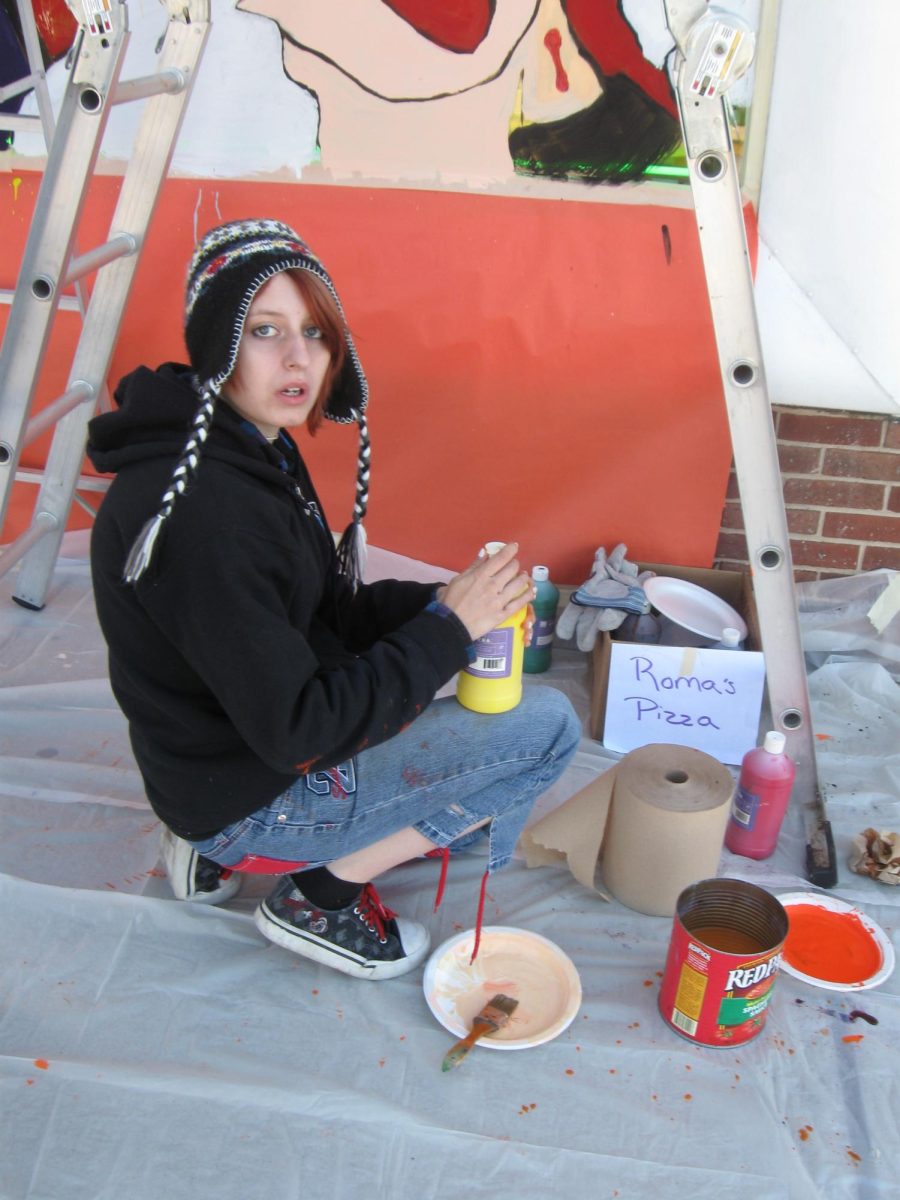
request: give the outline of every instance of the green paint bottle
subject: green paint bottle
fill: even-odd
[[[560,594],[558,588],[549,580],[549,569],[545,566],[539,565],[532,568],[531,576],[537,592],[532,603],[535,615],[531,644],[524,650],[523,670],[527,673],[540,673],[549,669]]]

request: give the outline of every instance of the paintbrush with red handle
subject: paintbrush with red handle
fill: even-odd
[[[466,1037],[458,1042],[448,1051],[443,1060],[442,1070],[447,1071],[459,1065],[480,1038],[494,1033],[507,1024],[519,1001],[503,994],[496,994],[474,1019],[472,1029]]]

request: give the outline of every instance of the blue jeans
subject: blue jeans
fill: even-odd
[[[583,729],[566,696],[546,685],[526,685],[520,705],[504,714],[483,715],[464,709],[453,696],[436,701],[402,733],[334,768],[302,776],[270,804],[210,838],[191,843],[202,854],[224,867],[279,874],[326,864],[411,826],[437,847],[459,848],[486,834],[489,838],[488,872],[508,864],[534,801],[559,777],[576,750]],[[491,824],[460,840],[465,830],[487,819]]]

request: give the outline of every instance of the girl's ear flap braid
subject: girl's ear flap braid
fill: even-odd
[[[354,588],[361,582],[365,571],[367,542],[363,523],[367,510],[371,451],[367,423],[362,410],[353,410],[352,414],[359,426],[359,449],[357,465],[356,493],[352,519],[341,538],[337,551],[340,571],[349,579]]]
[[[367,557],[367,540],[364,525],[353,521],[348,526],[341,538],[337,550],[338,562],[340,573],[346,577],[355,589],[362,580],[364,575]]]
[[[162,529],[165,517],[159,513],[146,522],[132,546],[123,568],[123,579],[125,583],[133,584],[141,577],[149,565],[158,536]]]
[[[203,388],[201,403],[193,419],[191,432],[181,456],[176,464],[169,484],[162,498],[159,512],[145,523],[132,546],[125,563],[123,574],[124,582],[134,584],[144,573],[150,564],[158,538],[173,509],[176,499],[184,493],[198,470],[201,452],[208,435],[212,420],[217,393],[213,384],[209,383]]]

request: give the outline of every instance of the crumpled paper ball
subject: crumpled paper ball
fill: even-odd
[[[853,871],[891,885],[900,885],[900,834],[895,832],[877,831],[872,828],[867,828],[852,838],[853,849],[849,857],[849,865]]]

